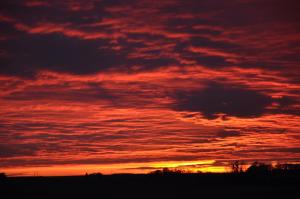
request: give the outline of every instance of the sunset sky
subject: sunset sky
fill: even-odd
[[[228,164],[234,160],[242,160],[248,163],[255,161],[300,163],[300,4],[298,0],[86,0],[1,0],[0,8],[0,171],[12,175],[80,175],[86,172],[119,173],[146,173],[152,170],[165,167],[218,172],[227,171]]]

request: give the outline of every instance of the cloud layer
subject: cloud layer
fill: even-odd
[[[186,161],[191,166],[202,168],[198,161],[209,161],[207,168],[220,168],[233,159],[298,162],[300,158],[299,152],[300,136],[300,86],[299,49],[300,35],[298,1],[244,0],[223,1],[211,0],[168,0],[158,3],[148,0],[128,0],[118,1],[100,0],[80,1],[14,0],[1,2],[0,17],[0,153],[1,169],[12,173],[31,172],[33,168],[42,166],[47,168],[54,167],[75,169],[77,165],[95,165],[99,168],[114,168],[104,172],[118,172],[127,171],[142,172],[156,168],[157,162],[177,162],[179,167]],[[27,167],[22,172],[19,167]]]

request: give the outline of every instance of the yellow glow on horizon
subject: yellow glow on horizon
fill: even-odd
[[[212,160],[200,160],[198,161],[178,161],[180,162],[176,161],[164,162],[153,163],[151,166],[155,168],[165,168],[163,167],[171,168],[182,167],[186,166],[201,165],[212,164],[216,161]]]
[[[221,173],[228,172],[228,168],[224,166],[207,166],[209,167],[194,169],[196,170],[192,170],[192,172],[200,172],[198,171],[202,172],[206,172],[217,173]]]
[[[104,174],[125,173],[147,173],[156,169],[167,168],[187,170],[193,172],[199,172],[197,171],[206,172],[226,172],[226,167],[211,166],[216,160],[199,160],[197,161],[174,161],[160,162],[138,163],[114,164],[90,165],[92,164],[76,165],[56,165],[44,167],[25,167],[3,168],[0,170],[10,176],[32,176],[36,175],[41,176],[59,176],[66,175],[64,176],[75,175],[83,175],[86,173],[95,173],[99,172]],[[195,168],[199,165],[200,167]],[[149,167],[149,169],[146,168]]]

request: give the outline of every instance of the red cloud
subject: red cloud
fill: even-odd
[[[54,174],[53,167],[62,174],[79,174],[79,164],[85,164],[91,171],[102,167],[104,172],[120,172],[129,168],[139,172],[144,172],[143,168],[155,168],[159,165],[170,166],[187,164],[192,167],[205,161],[212,169],[218,161],[226,162],[235,159],[277,161],[299,161],[300,98],[298,46],[299,34],[295,21],[297,17],[273,15],[273,7],[255,0],[231,4],[227,2],[203,1],[164,1],[157,4],[152,1],[133,1],[129,4],[126,0],[118,4],[106,1],[83,3],[77,0],[65,3],[45,1],[29,1],[25,4],[11,4],[0,13],[0,20],[4,28],[0,36],[0,42],[3,48],[0,53],[2,67],[0,71],[0,116],[0,144],[1,170],[10,173],[23,171],[28,173],[39,166],[47,166],[42,171],[46,174]],[[209,86],[212,82],[221,87],[217,90]],[[259,6],[254,9],[247,4],[256,2]],[[173,108],[180,103],[181,109]],[[21,8],[27,12],[16,12]],[[208,118],[208,114],[213,114],[214,118]],[[212,100],[201,101],[205,97]],[[73,172],[66,173],[67,168]]]

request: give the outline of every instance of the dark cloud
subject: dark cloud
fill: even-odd
[[[142,70],[154,69],[158,67],[179,64],[174,58],[157,56],[162,52],[161,50],[149,52],[146,53],[153,56],[150,58],[129,58],[128,53],[132,52],[140,44],[125,42],[121,40],[121,44],[125,45],[122,51],[117,52],[112,49],[112,45],[109,40],[105,39],[89,40],[84,40],[79,38],[69,37],[63,35],[59,33],[47,34],[39,34],[29,35],[24,33],[15,38],[0,42],[1,45],[8,56],[0,57],[0,64],[6,67],[0,67],[0,73],[5,74],[27,77],[33,77],[39,70],[46,70],[76,74],[90,74],[106,70],[112,68],[117,68],[121,71],[123,70],[128,71],[133,67],[138,66]]]
[[[221,41],[215,41],[211,40],[208,38],[198,36],[196,37],[192,37],[189,42],[190,43],[184,43],[186,44],[182,46],[188,46],[190,45],[198,47],[208,47],[216,49],[224,50],[228,49],[237,51],[239,50],[241,46],[238,44],[229,42]]]
[[[197,91],[189,92],[177,92],[175,96],[177,103],[175,103],[174,107],[176,110],[187,111],[201,112],[204,116],[204,117],[212,119],[217,117],[217,114],[224,114],[227,116],[232,116],[241,117],[245,118],[258,117],[262,115],[266,112],[266,107],[272,103],[272,99],[268,96],[255,91],[230,85],[223,85],[216,83],[210,83],[205,89]]]
[[[24,91],[14,92],[3,98],[10,100],[56,100],[69,101],[90,102],[102,100],[111,100],[109,101],[117,100],[119,97],[111,93],[99,85],[86,85],[82,88],[75,89],[66,85],[58,85],[54,86],[35,87],[28,89],[25,93]]]
[[[38,147],[35,143],[21,144],[1,144],[0,142],[0,158],[10,157],[27,156],[31,156],[35,155],[38,149]]]
[[[39,1],[42,2],[39,6],[30,6],[29,1],[2,0],[1,3],[1,7],[0,12],[7,15],[11,16],[26,24],[31,24],[36,23],[42,21],[49,21],[61,23],[67,22],[71,22],[78,25],[90,23],[98,21],[107,14],[104,9],[104,4],[100,4],[95,1],[95,2],[90,1],[85,3],[73,1]],[[91,9],[79,9],[75,11],[71,9],[73,4],[79,7],[86,7],[88,4]]]
[[[137,65],[135,66],[140,66],[140,69],[144,71],[147,70],[151,70],[160,67],[174,65],[179,63],[174,59],[172,58],[134,58],[136,59],[131,59],[127,61],[132,64],[127,65],[130,69],[130,65],[132,66]]]
[[[198,65],[202,65],[211,68],[219,68],[228,66],[232,66],[232,63],[227,61],[226,60],[225,58],[217,56],[207,56],[202,54],[194,53],[188,52],[190,53],[186,53],[183,57],[189,60],[195,61]]]
[[[300,102],[294,97],[284,96],[281,97],[276,99],[274,99],[274,103],[278,104],[278,107],[271,112],[276,113],[282,113],[294,115],[300,115],[300,110],[296,107],[294,106],[299,106]]]
[[[174,4],[171,6],[166,7],[164,11],[172,13],[176,10],[176,13],[181,13],[195,14],[202,13],[211,14],[214,18],[211,23],[220,24],[230,26],[240,26],[251,25],[259,23],[264,23],[278,21],[290,21],[296,22],[300,17],[298,10],[300,5],[299,1],[295,0],[289,0],[285,1],[277,0],[262,0],[264,1],[252,0],[247,1],[239,0],[227,1],[209,0],[205,0],[201,1],[195,0],[186,1],[182,0],[176,0],[177,4]]]
[[[283,134],[287,133],[287,129],[285,128],[273,128],[261,126],[256,126],[258,127],[251,127],[242,129],[243,131],[248,132],[262,133],[277,134]]]
[[[293,0],[283,3],[277,0],[273,4],[270,0],[262,1],[242,1],[220,2],[215,0],[211,1],[188,1],[177,0],[158,6],[150,4],[153,8],[149,11],[157,14],[157,18],[153,19],[153,30],[159,27],[159,32],[151,31],[146,25],[152,26],[146,19],[145,15],[131,17],[138,17],[139,24],[149,30],[148,32],[144,30],[137,34],[130,33],[131,29],[139,29],[128,13],[120,10],[127,6],[135,10],[143,9],[147,1],[141,3],[135,0],[117,1],[103,1],[90,1],[86,3],[79,1],[44,1],[37,6],[31,6],[21,1],[2,1],[0,13],[13,19],[2,27],[6,36],[13,32],[18,35],[14,39],[0,42],[3,51],[9,55],[0,59],[0,64],[4,66],[0,69],[0,73],[25,76],[33,76],[38,70],[46,69],[77,74],[88,74],[98,72],[112,67],[121,70],[131,70],[133,66],[137,66],[142,70],[147,70],[159,67],[173,65],[184,66],[177,57],[168,55],[172,53],[177,53],[183,58],[198,65],[202,65],[213,68],[234,66],[236,64],[221,56],[213,56],[190,52],[186,48],[192,46],[213,48],[223,52],[246,53],[250,49],[245,50],[242,46],[246,44],[224,40],[222,35],[226,29],[218,29],[216,25],[222,27],[227,26],[231,27],[251,25],[255,25],[259,22],[270,23],[278,19],[293,21],[300,15],[294,10],[300,4]],[[17,24],[32,26],[48,23],[66,26],[72,30],[81,31],[90,34],[97,32],[103,32],[107,34],[122,33],[127,35],[123,38],[114,39],[110,38],[87,41],[80,38],[70,38],[61,32],[46,33],[46,35],[37,34],[29,35],[25,33],[21,34],[12,27]],[[147,56],[135,58],[128,58],[129,53],[136,53],[138,46],[150,47],[144,43],[156,41],[158,46],[163,41],[175,45],[173,50],[171,46],[167,55],[162,55],[166,50],[162,49],[155,52],[151,49],[144,52]],[[250,68],[256,67],[280,70],[287,64],[270,63],[266,60],[253,59],[256,61],[243,60],[238,66]],[[281,60],[298,61],[296,55],[280,55]],[[95,23],[103,22],[103,18],[115,20],[110,24],[95,26],[88,26]],[[181,38],[167,38],[172,33],[177,34],[186,33],[192,35]],[[122,47],[120,51],[113,51],[112,41]],[[119,27],[122,18],[128,19],[123,22],[124,28]],[[107,8],[114,8],[118,11],[108,11]],[[194,29],[199,24],[205,28]],[[139,38],[139,42],[128,42]],[[251,51],[258,52],[257,48]],[[113,22],[120,23],[115,26]],[[166,15],[168,20],[163,20]]]
[[[213,41],[208,38],[197,36],[196,37],[192,37],[187,41],[183,41],[177,42],[174,49],[176,52],[180,52],[181,56],[186,59],[192,61],[193,61],[198,65],[205,66],[209,68],[216,68],[229,67],[234,65],[235,64],[231,62],[226,59],[226,56],[222,56],[212,55],[202,53],[192,52],[189,49],[189,47],[204,48],[213,49],[224,53],[228,52],[229,53],[233,52],[238,54],[241,47],[240,45],[227,42],[219,41]]]
[[[5,68],[1,68],[1,73],[28,75],[33,74],[37,71],[43,69],[80,74],[85,74],[92,73],[106,69],[114,65],[121,65],[121,61],[124,57],[109,50],[100,48],[108,45],[108,42],[104,40],[96,41],[93,40],[89,41],[66,37],[58,34],[52,34],[50,35],[24,35],[24,37],[3,44],[5,48],[11,56],[3,60]]]
[[[294,153],[292,154],[300,153],[300,148],[296,147],[265,147],[262,149],[254,149],[242,150],[236,152],[238,153]]]
[[[10,37],[15,36],[19,33],[21,33],[15,29],[12,25],[6,22],[1,22],[0,20],[0,36],[5,37]]]
[[[110,158],[104,157],[95,158],[91,158],[71,159],[73,160],[65,159],[53,159],[57,165],[70,164],[115,164],[136,163],[158,162],[161,161],[190,161],[199,158],[198,156],[194,155],[186,155],[182,156],[178,155],[170,155],[166,156],[162,156],[158,157],[154,156],[142,156],[138,157],[130,156],[125,156],[118,158]],[[6,161],[2,164],[3,167],[10,166],[49,166],[53,165],[49,160],[49,159],[42,158],[30,159],[30,160],[25,158],[21,159],[21,158],[17,160],[13,159]]]
[[[238,131],[230,130],[223,129],[219,131],[216,133],[216,135],[219,139],[220,138],[235,137],[243,135],[242,134],[242,133]]]

